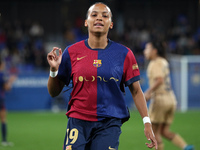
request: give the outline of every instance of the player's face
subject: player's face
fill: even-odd
[[[92,33],[108,33],[108,30],[113,28],[113,23],[111,17],[111,12],[110,10],[106,5],[102,4],[96,4],[92,6],[89,9],[88,13],[88,17],[85,21],[85,26],[88,27],[88,31]]]
[[[155,50],[151,43],[147,43],[145,46],[144,53],[144,55],[147,60],[151,60],[152,59],[155,52]]]

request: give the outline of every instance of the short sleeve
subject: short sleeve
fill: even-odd
[[[69,85],[69,84],[71,77],[71,63],[70,56],[68,50],[68,46],[64,51],[62,55],[62,58],[61,63],[58,70],[58,78],[62,81],[67,85]]]
[[[139,68],[134,55],[132,51],[129,49],[127,50],[129,50],[127,54],[124,62],[123,77],[124,82],[125,86],[128,86],[134,82],[138,81],[139,79],[140,81],[140,75]]]

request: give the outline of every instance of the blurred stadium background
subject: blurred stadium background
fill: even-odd
[[[6,106],[8,110],[10,118],[16,118],[13,114],[26,115],[22,112],[28,113],[33,112],[50,111],[57,112],[65,110],[71,88],[67,86],[60,95],[53,99],[49,96],[47,89],[47,82],[49,74],[49,68],[46,59],[47,53],[55,46],[61,47],[63,51],[66,46],[80,40],[87,38],[87,30],[83,25],[88,7],[97,0],[31,0],[11,0],[7,1],[3,0],[0,3],[0,54],[6,61],[7,67],[6,74],[17,74],[18,78],[14,85],[13,89],[6,94]],[[109,34],[110,39],[121,43],[131,48],[135,55],[140,68],[142,78],[140,82],[144,91],[148,88],[148,83],[146,75],[146,67],[148,62],[144,61],[143,51],[145,43],[150,39],[157,38],[166,41],[167,54],[171,69],[172,85],[178,100],[178,111],[183,112],[187,112],[194,111],[198,113],[200,108],[200,22],[200,0],[122,0],[102,0],[111,8],[113,15],[114,27]],[[127,93],[126,98],[129,108],[134,111],[135,107],[130,94],[126,88]]]
[[[7,72],[18,74],[18,79],[15,83],[13,90],[7,94],[7,108],[10,110],[38,110],[51,109],[56,103],[48,96],[46,85],[48,79],[49,69],[46,59],[47,53],[55,46],[61,47],[63,51],[66,46],[80,40],[87,38],[87,30],[83,25],[88,7],[96,1],[90,0],[55,0],[15,1],[0,1],[0,50],[1,56],[7,61]],[[200,99],[198,98],[200,89],[200,2],[197,0],[175,0],[171,1],[159,0],[127,0],[123,1],[117,0],[102,1],[106,3],[111,7],[113,13],[114,29],[110,31],[109,38],[128,46],[133,50],[140,68],[142,78],[141,83],[143,90],[146,90],[148,83],[146,76],[146,68],[147,62],[145,62],[143,54],[144,45],[149,39],[156,38],[166,41],[166,45],[172,72],[172,82],[178,101],[178,109],[185,111],[188,109],[195,109],[200,107]],[[126,94],[128,105],[132,106],[132,101],[128,92]],[[68,100],[60,95],[57,102],[64,103]],[[66,92],[64,95],[70,93]]]

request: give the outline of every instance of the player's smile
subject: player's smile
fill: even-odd
[[[101,22],[97,22],[93,25],[96,27],[103,27],[104,26]]]

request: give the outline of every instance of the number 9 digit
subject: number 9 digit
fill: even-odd
[[[73,140],[69,143],[71,144],[74,144],[76,141],[78,137],[78,130],[75,128],[71,130],[69,136],[70,140],[71,139]]]

